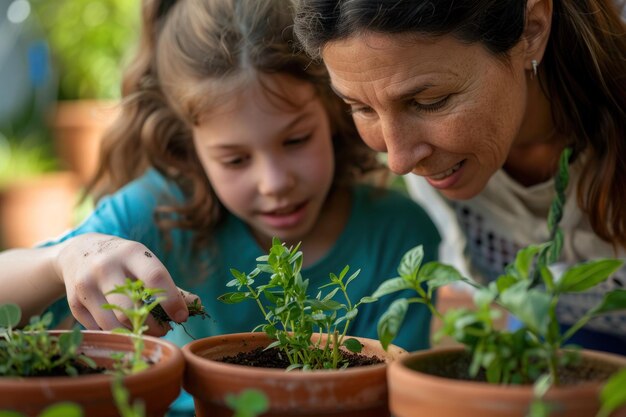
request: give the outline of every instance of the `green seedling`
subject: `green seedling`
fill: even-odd
[[[18,305],[12,304],[1,304],[0,309],[0,376],[12,376],[17,377],[59,375],[77,376],[81,371],[96,367],[95,361],[79,353],[79,347],[82,340],[82,335],[78,327],[69,332],[57,336],[49,334],[49,328],[52,322],[52,313],[46,313],[41,316],[34,316],[23,329],[15,329],[21,319],[21,311]]]
[[[357,340],[346,336],[350,322],[357,316],[359,305],[376,301],[373,297],[364,297],[354,305],[349,298],[346,287],[359,275],[359,269],[348,277],[349,265],[337,275],[330,273],[328,283],[320,287],[316,297],[308,296],[309,280],[302,277],[301,272],[303,258],[299,246],[288,248],[275,237],[268,255],[257,258],[258,265],[249,275],[232,268],[233,279],[226,286],[236,288],[237,292],[231,292],[218,297],[225,303],[237,303],[247,300],[254,301],[258,306],[266,322],[256,327],[254,331],[261,329],[270,337],[276,340],[266,348],[278,347],[287,357],[290,364],[288,370],[299,368],[306,370],[317,369],[335,369],[347,366],[340,349],[341,345],[353,352],[360,352],[362,346]],[[329,335],[325,342],[321,338],[311,339],[315,333]],[[266,282],[258,283],[262,273],[270,277]],[[345,299],[343,303],[334,300],[335,294],[339,294]]]
[[[551,407],[542,401],[543,394],[553,385],[560,385],[558,369],[579,360],[579,348],[568,344],[568,340],[591,319],[604,314],[626,309],[626,290],[618,289],[606,293],[603,300],[583,316],[565,333],[561,334],[556,314],[556,307],[561,294],[585,291],[604,282],[624,264],[618,259],[602,259],[581,263],[570,267],[557,281],[548,265],[558,260],[563,242],[563,234],[559,228],[568,180],[568,162],[570,153],[567,149],[560,159],[560,169],[555,182],[557,195],[549,213],[550,240],[544,244],[528,246],[519,251],[514,261],[496,281],[483,285],[464,277],[453,267],[434,262],[422,265],[423,253],[421,245],[405,254],[398,269],[399,277],[384,281],[372,296],[377,298],[403,290],[413,290],[416,296],[396,299],[379,320],[378,331],[382,345],[386,348],[395,337],[404,319],[409,303],[424,303],[433,314],[442,320],[443,326],[435,340],[444,335],[450,336],[467,347],[472,356],[469,373],[474,378],[483,370],[488,382],[503,384],[534,384],[536,398],[530,412],[533,417],[547,416]],[[463,282],[475,288],[474,296],[475,310],[452,310],[443,315],[434,307],[433,296],[436,289],[455,282]],[[613,410],[626,399],[623,389],[614,389],[626,379],[623,372],[612,378],[603,391],[602,399],[607,409]],[[515,331],[494,329],[494,321],[500,313],[493,304],[501,306],[522,321],[522,327]]]

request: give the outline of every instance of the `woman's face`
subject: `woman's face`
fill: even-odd
[[[321,54],[329,71],[333,88],[351,107],[356,125],[364,141],[375,150],[388,153],[388,166],[397,174],[413,173],[425,177],[430,184],[451,199],[468,199],[478,194],[485,186],[490,177],[504,164],[522,123],[526,106],[526,82],[523,57],[514,48],[508,63],[496,58],[480,45],[463,43],[450,36],[431,39],[415,35],[399,34],[395,35],[368,33],[328,43]]]
[[[272,92],[268,92],[257,82],[252,83],[220,106],[200,123],[193,131],[194,141],[200,160],[219,199],[227,209],[248,224],[260,244],[269,244],[274,236],[284,241],[297,242],[307,237],[313,229],[332,184],[335,169],[330,123],[324,107],[310,84],[281,75],[266,75],[263,80]],[[286,97],[291,104],[281,101],[275,94]]]

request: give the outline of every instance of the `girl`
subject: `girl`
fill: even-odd
[[[90,188],[99,202],[91,216],[74,230],[38,248],[13,250],[0,254],[0,302],[18,302],[27,318],[51,306],[57,317],[69,312],[88,329],[110,329],[127,324],[127,319],[100,307],[104,302],[127,306],[127,299],[106,293],[129,277],[141,279],[150,287],[165,288],[163,308],[177,323],[189,318],[185,302],[199,296],[212,320],[188,320],[188,330],[197,337],[252,330],[261,320],[254,304],[226,305],[216,301],[230,279],[229,267],[250,272],[255,266],[257,257],[267,252],[273,235],[292,245],[301,241],[305,264],[303,275],[311,280],[312,289],[327,281],[329,272],[339,273],[346,264],[363,271],[350,287],[352,300],[371,294],[381,281],[394,275],[402,254],[419,243],[425,246],[426,260],[434,260],[440,236],[422,208],[398,193],[377,191],[371,186],[357,185],[357,180],[378,171],[377,155],[362,145],[348,112],[330,90],[324,67],[292,52],[292,12],[284,0],[196,0],[168,1],[144,0],[143,5],[143,27],[140,49],[124,80],[122,114],[103,142],[102,164]],[[404,335],[397,342],[409,350],[427,347],[430,317],[427,309],[416,306]],[[385,306],[384,302],[363,306],[350,334],[376,338],[375,322]],[[150,321],[149,334],[161,335],[167,331]],[[181,333],[167,336],[181,345],[189,340]],[[195,293],[182,296],[177,285]]]

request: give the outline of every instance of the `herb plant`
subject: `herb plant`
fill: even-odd
[[[49,330],[52,320],[52,314],[48,312],[41,316],[35,316],[31,318],[29,323],[22,329],[15,328],[21,319],[21,310],[16,304],[2,304],[0,308],[0,375],[18,377],[55,375],[59,374],[73,376],[78,375],[81,369],[96,368],[95,362],[78,351],[82,338],[80,330],[76,327],[71,331],[58,336],[49,334]]]
[[[559,227],[565,198],[564,192],[568,182],[568,162],[571,151],[567,150],[561,155],[559,172],[555,179],[556,197],[551,207],[548,220],[550,238],[546,243],[528,246],[518,252],[513,263],[506,267],[504,273],[493,282],[483,285],[464,277],[453,267],[434,262],[422,265],[423,251],[419,246],[405,253],[398,270],[400,276],[383,282],[372,296],[379,297],[406,289],[414,290],[415,296],[395,300],[379,320],[378,329],[381,342],[386,348],[396,335],[405,316],[409,303],[424,303],[434,315],[442,319],[443,327],[434,339],[446,335],[465,345],[471,353],[469,375],[475,378],[482,369],[488,382],[506,384],[535,383],[535,396],[540,399],[551,385],[559,385],[559,369],[579,359],[577,347],[568,344],[568,339],[593,318],[607,313],[626,309],[626,290],[618,289],[606,293],[600,304],[590,310],[567,331],[561,334],[556,315],[556,309],[560,296],[566,293],[585,291],[603,282],[622,266],[623,262],[616,259],[600,259],[580,263],[571,267],[557,279],[548,266],[559,259],[564,236]],[[475,288],[474,301],[477,309],[470,311],[465,309],[448,311],[445,316],[437,311],[433,302],[433,294],[437,288],[460,280]],[[626,381],[625,371],[615,376],[603,390],[603,401],[609,411],[618,403],[626,401],[626,394],[613,386]],[[516,331],[498,330],[494,328],[494,321],[501,313],[493,307],[494,302],[520,319],[522,326]],[[550,406],[537,400],[531,406],[531,416],[546,416]]]
[[[117,333],[131,335],[134,347],[132,356],[125,361],[123,355],[116,355],[116,369],[121,372],[127,374],[135,373],[145,369],[149,366],[143,356],[144,342],[142,335],[148,328],[145,323],[152,310],[166,298],[156,296],[156,294],[163,293],[163,289],[156,289],[146,288],[141,280],[132,280],[127,278],[124,284],[115,286],[115,288],[106,294],[120,294],[125,295],[131,300],[132,304],[131,308],[126,308],[113,304],[103,304],[102,307],[106,309],[119,311],[125,315],[129,320],[131,324],[131,329],[123,328],[114,329],[113,332]]]
[[[266,348],[276,347],[287,356],[290,364],[288,370],[299,368],[306,370],[317,369],[335,369],[348,366],[339,348],[343,346],[352,352],[359,353],[362,347],[357,340],[346,336],[350,322],[357,316],[359,305],[376,301],[371,297],[365,297],[355,304],[351,302],[347,290],[348,285],[358,276],[360,269],[348,276],[349,266],[345,267],[338,275],[331,273],[327,284],[321,286],[316,296],[312,297],[308,295],[309,280],[302,277],[301,272],[303,258],[299,246],[288,248],[275,237],[268,255],[257,257],[258,265],[249,275],[231,268],[234,279],[227,284],[228,287],[236,287],[237,291],[228,293],[218,297],[221,301],[232,304],[251,299],[257,304],[266,322],[257,326],[254,331],[261,329],[271,338],[276,340]],[[261,283],[257,283],[262,273],[269,274],[269,281]],[[315,333],[328,335],[326,341],[313,337]],[[332,298],[338,293],[344,298],[344,303],[336,301]]]

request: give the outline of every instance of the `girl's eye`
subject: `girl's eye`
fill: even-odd
[[[429,112],[434,112],[444,107],[448,102],[451,96],[452,95],[448,95],[442,98],[433,100],[426,102],[420,102],[416,100],[412,100],[411,103],[413,107],[420,111]]]
[[[236,156],[238,157],[234,157],[222,160],[222,164],[227,167],[230,168],[238,168],[244,165],[249,159],[249,157],[241,156]]]
[[[284,143],[285,145],[290,147],[297,146],[301,145],[307,142],[311,137],[310,133],[309,135],[304,136],[300,137],[287,139]]]

